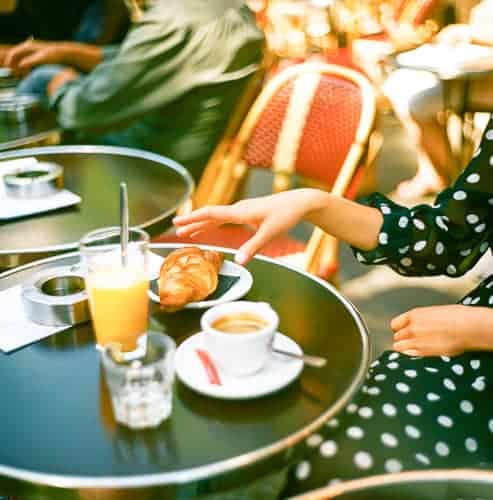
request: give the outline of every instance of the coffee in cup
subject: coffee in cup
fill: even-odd
[[[261,302],[238,301],[219,305],[212,308],[205,313],[201,319],[205,347],[212,359],[219,369],[237,376],[244,376],[252,374],[263,368],[271,357],[273,339],[279,323],[278,315],[267,303]]]

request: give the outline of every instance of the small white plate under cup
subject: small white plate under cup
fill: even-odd
[[[203,309],[212,307],[220,304],[237,300],[246,295],[250,290],[253,284],[253,278],[250,272],[245,268],[231,261],[225,260],[222,265],[219,271],[219,275],[234,276],[239,278],[223,295],[213,300],[206,300],[197,302],[193,302],[186,305],[184,309]],[[156,258],[153,254],[150,265],[151,271],[151,279],[156,278],[159,274],[159,267],[157,272],[155,272],[156,262]],[[149,290],[149,297],[155,302],[160,303],[159,297],[153,290]]]
[[[248,376],[236,377],[218,370],[221,386],[210,383],[204,367],[197,354],[195,349],[204,349],[203,333],[201,332],[188,338],[178,347],[175,357],[175,370],[178,377],[189,388],[203,395],[221,399],[235,400],[256,398],[276,392],[293,382],[300,374],[303,369],[303,361],[274,353],[266,366],[254,374]],[[302,351],[299,345],[292,339],[280,333],[276,333],[274,340],[274,347],[301,355]]]

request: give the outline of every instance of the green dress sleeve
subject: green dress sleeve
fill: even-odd
[[[379,209],[384,217],[378,240],[378,246],[369,252],[354,248],[355,255],[360,262],[367,264],[387,264],[402,275],[436,275],[445,274],[452,277],[459,276],[471,269],[479,259],[489,248],[492,237],[493,227],[491,219],[493,214],[493,118],[487,126],[480,145],[466,169],[453,186],[440,193],[432,206],[423,204],[411,208],[407,208],[394,203],[381,194],[376,193],[367,198],[364,203]]]

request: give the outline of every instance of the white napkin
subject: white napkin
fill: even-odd
[[[0,183],[0,220],[5,220],[40,213],[47,212],[61,208],[71,206],[80,203],[81,199],[78,195],[64,189],[52,195],[39,198],[22,199],[18,198],[8,197],[5,192],[3,180]],[[37,160],[33,157],[21,158],[23,159],[4,161],[0,162],[0,175],[5,174],[17,168],[25,166],[30,166],[35,167]]]
[[[34,323],[25,317],[21,294],[21,285],[17,285],[0,292],[0,310],[3,312],[0,316],[0,350],[7,353],[14,350],[32,343],[66,329],[69,328],[68,326],[56,327],[45,326]]]

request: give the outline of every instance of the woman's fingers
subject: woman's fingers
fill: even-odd
[[[227,222],[235,222],[237,215],[233,206],[219,206],[210,206],[201,208],[194,211],[189,214],[178,216],[173,219],[173,224],[177,226],[185,226],[193,223],[212,220],[226,223]]]
[[[396,332],[404,328],[404,327],[408,325],[409,321],[409,314],[406,312],[392,319],[390,325],[391,329],[395,332]]]
[[[414,339],[406,339],[404,340],[398,341],[393,343],[392,349],[399,352],[406,353],[411,350],[419,350]]]
[[[209,228],[216,227],[218,223],[211,221],[204,221],[192,223],[182,227],[178,227],[176,230],[176,235],[182,237],[187,237],[201,232]]]
[[[240,264],[243,265],[249,262],[253,256],[269,242],[277,233],[275,225],[271,221],[267,221],[262,224],[254,235],[240,247],[235,257],[235,261]]]
[[[18,65],[21,59],[23,59],[26,55],[30,54],[36,50],[31,41],[26,41],[12,48],[7,54],[5,58],[5,65],[12,68],[16,68]]]
[[[393,337],[395,343],[396,342],[402,340],[409,339],[413,337],[413,336],[410,330],[406,328],[402,328],[404,329],[399,330],[395,333]]]

